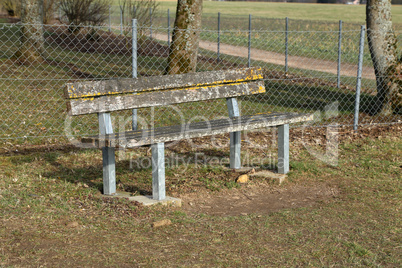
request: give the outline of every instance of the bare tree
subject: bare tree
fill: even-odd
[[[367,34],[369,47],[375,71],[377,88],[377,95],[374,109],[374,113],[386,115],[395,112],[402,111],[402,95],[401,58],[398,58],[396,49],[397,41],[395,34],[392,28],[391,9],[391,0],[368,0],[366,8]]]
[[[124,34],[128,34],[129,31],[131,31],[131,19],[137,19],[138,24],[140,28],[139,34],[142,35],[144,34],[144,27],[151,27],[151,22],[157,16],[160,3],[155,0],[119,0],[119,6],[122,14],[123,24],[125,27]],[[128,19],[125,15],[127,11]]]
[[[50,23],[53,18],[53,14],[55,9],[56,3],[57,0],[43,0],[43,23],[46,24]]]
[[[69,27],[69,31],[74,33],[79,32],[82,27],[87,25],[94,26],[102,25],[108,17],[109,8],[110,0],[60,0],[60,8],[66,17],[68,21]]]
[[[197,56],[198,52],[199,36],[201,28],[201,21],[203,0],[178,0],[173,36],[168,59],[168,65],[166,71],[167,74],[175,74],[191,72],[195,72],[196,70]]]
[[[44,42],[42,19],[42,14],[43,0],[21,0],[21,28],[20,45],[18,50],[16,54],[17,59],[24,64],[43,62]]]

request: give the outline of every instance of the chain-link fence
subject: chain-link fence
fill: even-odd
[[[254,66],[261,66],[264,70],[267,93],[255,96],[241,98],[240,105],[242,114],[250,114],[268,112],[315,112],[317,120],[313,125],[320,126],[336,123],[344,125],[353,125],[358,107],[359,124],[386,123],[401,122],[402,116],[398,114],[382,115],[374,115],[373,108],[377,94],[375,77],[367,44],[365,42],[361,55],[361,76],[358,80],[359,49],[362,31],[359,27],[334,30],[271,30],[241,27],[235,30],[226,30],[222,27],[216,28],[210,27],[200,32],[200,38],[197,65],[197,71],[207,71]],[[0,87],[3,93],[0,102],[0,140],[14,139],[31,143],[63,141],[67,134],[81,136],[99,132],[96,116],[81,116],[73,119],[67,116],[63,90],[66,83],[84,79],[93,80],[133,77],[133,68],[139,76],[163,75],[166,68],[172,31],[172,27],[139,27],[135,30],[128,26],[113,25],[102,27],[83,27],[79,33],[70,33],[66,25],[43,25],[45,45],[43,61],[30,64],[22,64],[16,59],[15,55],[20,45],[20,32],[21,24],[0,24]],[[145,122],[153,121],[157,125],[174,124],[184,120],[201,120],[215,118],[227,114],[227,109],[224,101],[217,100],[151,109],[141,109],[138,115]],[[137,33],[137,62],[133,62],[133,30]],[[356,86],[359,79],[361,83],[360,94],[360,106],[356,107]],[[115,121],[130,117],[129,112],[114,115]],[[329,114],[322,112],[335,105],[338,112]],[[124,119],[124,127],[130,128],[130,120]],[[402,36],[400,31],[396,31],[398,38]]]

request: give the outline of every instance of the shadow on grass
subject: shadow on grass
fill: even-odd
[[[38,158],[50,166],[49,171],[42,174],[42,177],[51,180],[59,180],[74,184],[80,184],[96,189],[103,194],[103,168],[100,156],[102,154],[100,150],[90,149],[78,149],[66,151],[47,151],[37,154],[22,155],[17,161],[21,162],[29,163]],[[135,195],[152,195],[152,166],[151,157],[144,154],[140,156],[127,155],[119,160],[119,154],[117,151],[116,156],[116,180],[117,190],[129,192]],[[166,176],[168,184],[175,183],[177,171],[183,172],[183,174],[192,173],[188,168],[192,168],[196,165],[201,166],[201,169],[209,168],[222,170],[222,166],[216,166],[210,163],[201,161],[193,152],[177,153],[172,149],[173,155],[171,154],[165,158],[165,162],[170,163],[166,168]],[[209,155],[207,157],[216,159],[226,157],[227,153],[212,148],[206,149],[197,150],[197,154]],[[199,171],[202,178],[202,170]],[[96,157],[98,160],[92,160]]]

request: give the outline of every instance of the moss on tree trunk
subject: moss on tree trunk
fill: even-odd
[[[392,28],[391,7],[391,0],[368,0],[366,8],[367,32],[368,42],[376,76],[377,90],[377,94],[376,101],[372,110],[373,114],[377,114],[388,115],[401,109],[402,105],[401,94],[401,78],[400,73],[401,63],[396,54],[397,39]]]
[[[21,0],[21,21],[22,23],[21,28],[20,45],[18,51],[16,52],[16,56],[19,62],[23,64],[32,64],[44,61],[43,60],[44,44],[43,30],[41,9],[43,4],[42,0]]]

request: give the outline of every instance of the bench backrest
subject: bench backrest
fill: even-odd
[[[156,106],[161,106],[180,103],[234,97],[254,94],[265,93],[265,88],[262,79],[263,77],[261,68],[246,68],[242,69],[207,72],[181,74],[177,75],[144,77],[128,79],[107,80],[95,81],[88,81],[72,83],[68,83],[65,92],[65,96],[68,100],[67,104],[69,115],[78,115],[107,112]]]

